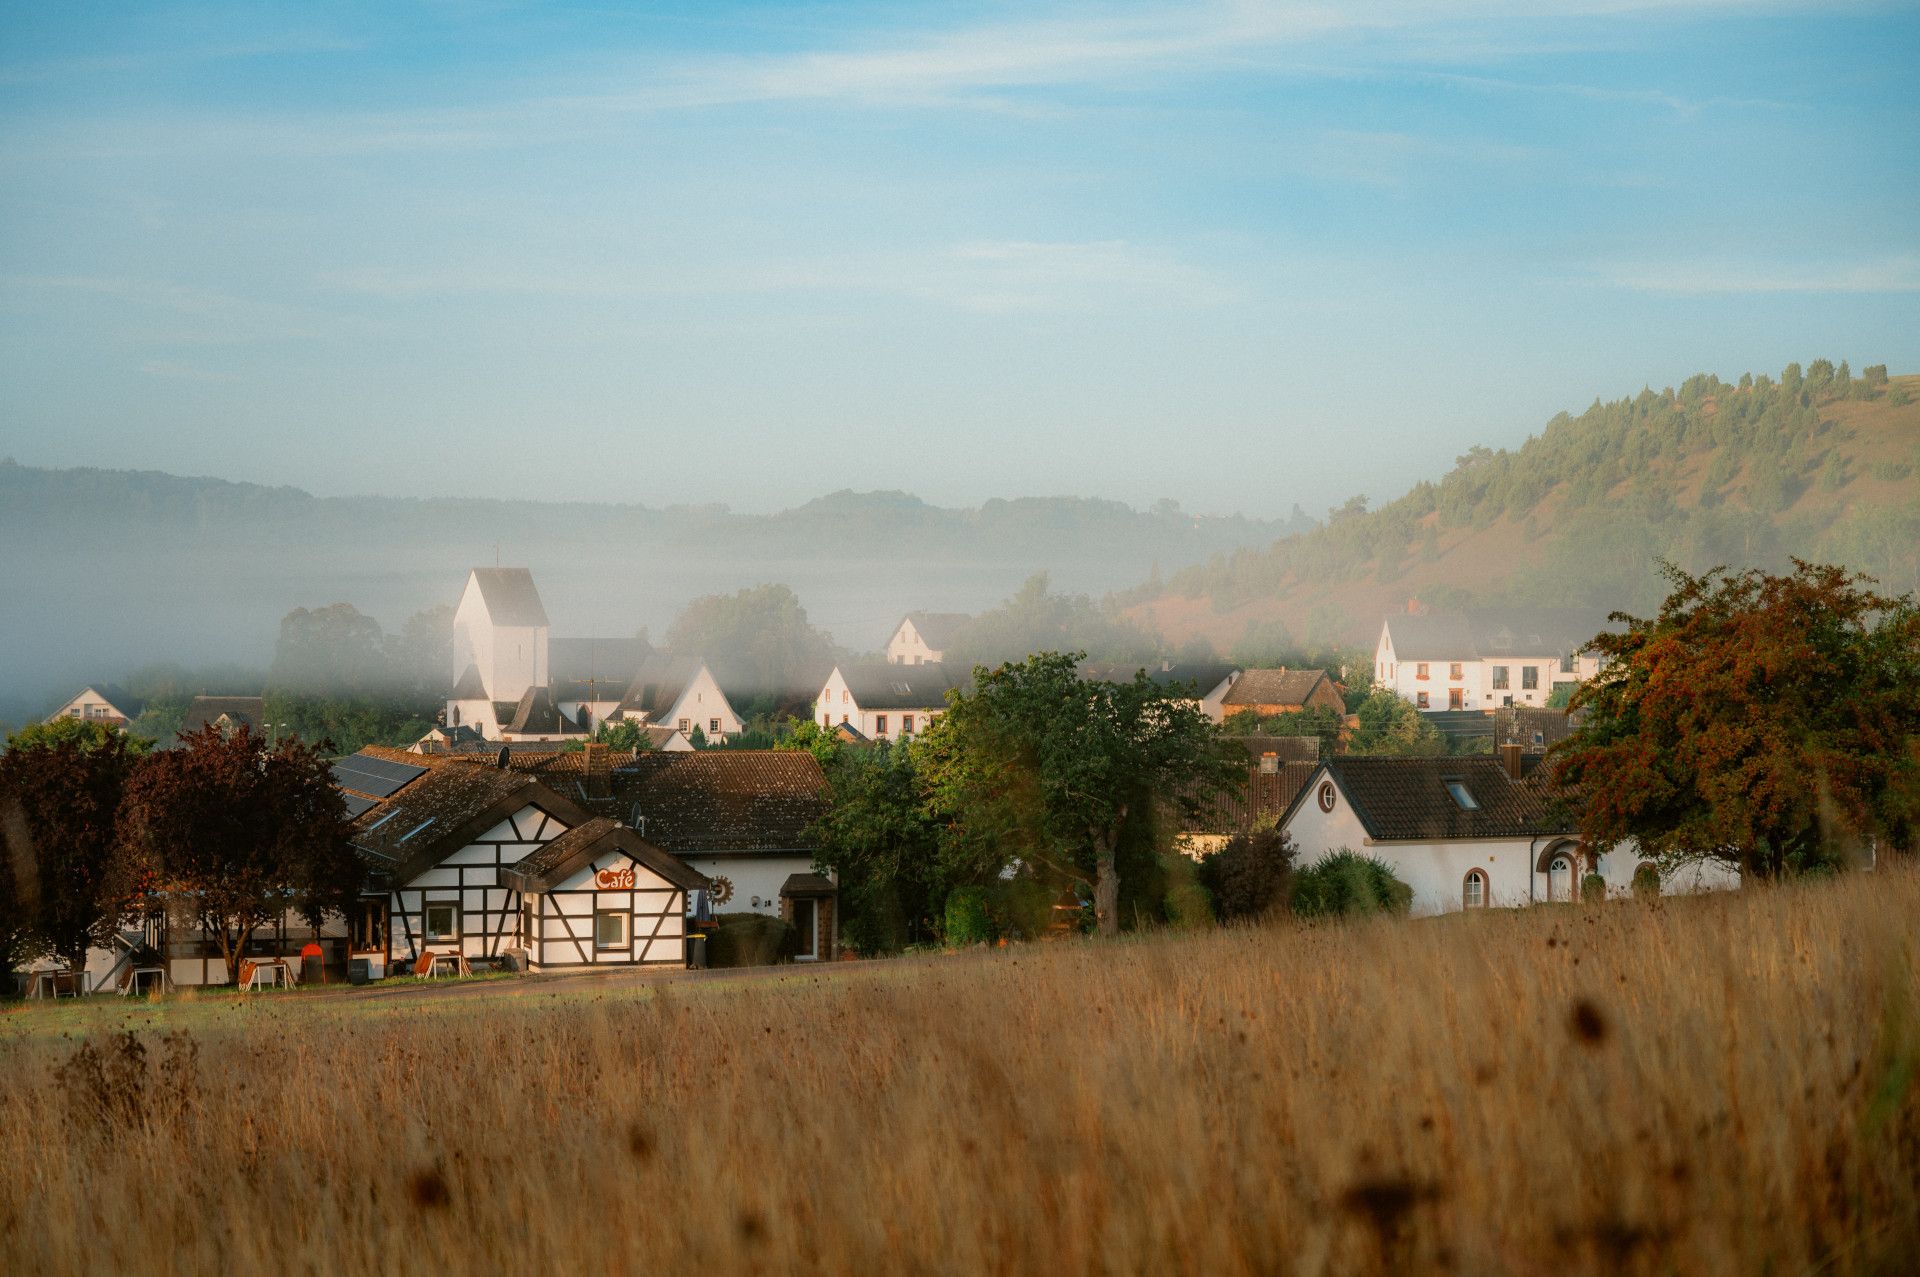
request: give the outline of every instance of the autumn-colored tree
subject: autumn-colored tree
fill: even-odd
[[[1119,851],[1130,826],[1150,819],[1155,807],[1195,812],[1240,771],[1216,745],[1216,730],[1200,708],[1151,682],[1142,671],[1126,684],[1081,678],[1076,668],[1084,653],[1040,652],[1019,663],[976,669],[972,691],[951,696],[948,709],[916,743],[933,811],[948,822],[949,838],[993,861],[1042,865],[1093,887],[1097,928],[1109,936],[1119,930]]]
[[[116,816],[124,785],[147,744],[104,724],[61,719],[55,724],[33,725],[13,735],[0,759],[0,938],[0,958],[9,964],[33,953],[54,953],[79,970],[91,945],[107,943],[119,919],[109,884]]]
[[[1597,636],[1592,647],[1605,661],[1601,674],[1574,694],[1570,707],[1587,712],[1583,728],[1554,752],[1558,777],[1580,793],[1586,830],[1597,852],[1633,838],[1646,853],[1672,860],[1718,859],[1761,877],[1837,862],[1849,847],[1871,842],[1881,850],[1912,850],[1920,827],[1920,616],[1912,598],[1878,595],[1870,580],[1837,567],[1796,561],[1791,575],[1714,570],[1697,577],[1667,565],[1671,588],[1657,616],[1646,619],[1615,613],[1626,630]]]
[[[271,749],[248,728],[226,735],[211,727],[184,737],[182,748],[154,754],[143,760],[126,785],[118,828],[121,845],[115,882],[129,900],[166,908],[177,919],[196,926],[217,943],[235,981],[252,932],[292,909],[316,926],[324,913],[349,909],[360,892],[366,868],[350,845],[348,816],[326,759],[317,747],[284,737]]]

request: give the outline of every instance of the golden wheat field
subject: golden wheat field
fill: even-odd
[[[361,1012],[349,1001],[166,1002],[136,1013],[134,1038],[83,1031],[122,1010],[13,1011],[1,1020],[0,1257],[8,1273],[149,1272],[1202,1272],[1907,1272],[1920,1254],[1919,875],[1885,871],[1842,881],[1687,900],[1395,923],[1165,935],[700,982],[666,980],[560,998],[495,994]]]

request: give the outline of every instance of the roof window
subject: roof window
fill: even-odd
[[[1460,809],[1464,811],[1473,811],[1478,809],[1479,805],[1462,780],[1446,778],[1443,782],[1448,792]]]
[[[399,808],[396,807],[381,816],[367,827],[368,832],[378,828],[398,814]]]
[[[398,841],[403,842],[407,841],[427,828],[435,822],[436,817],[429,817],[400,838]]]

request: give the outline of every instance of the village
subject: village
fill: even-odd
[[[843,933],[840,875],[821,844],[836,799],[822,750],[902,751],[929,732],[974,679],[945,660],[964,614],[906,613],[876,657],[838,661],[780,706],[785,748],[727,748],[746,722],[705,660],[656,653],[642,640],[555,636],[530,570],[473,568],[458,598],[441,724],[408,746],[371,746],[327,762],[364,878],[350,907],[259,909],[236,949],[161,892],[94,932],[82,965],[47,951],[15,973],[16,992],[35,997],[123,994],[232,983],[245,987],[459,977],[490,971],[534,973],[708,966],[710,936],[737,961],[829,962],[857,953]],[[1602,670],[1591,616],[1539,610],[1454,616],[1413,608],[1382,620],[1371,670],[1240,668],[1226,662],[1080,662],[1081,679],[1141,686],[1196,715],[1228,768],[1178,814],[1173,849],[1197,864],[1264,830],[1284,840],[1298,869],[1356,853],[1383,867],[1411,917],[1737,887],[1739,866],[1718,860],[1660,861],[1626,843],[1595,853],[1546,756],[1571,733],[1567,694]],[[1342,746],[1357,725],[1340,687],[1365,675],[1458,742],[1442,756],[1349,756]],[[261,697],[197,696],[170,749],[239,735],[264,752],[274,746]],[[1044,925],[1000,927],[1002,941],[1078,932],[1085,923],[1094,881],[1041,875],[1051,901]],[[85,687],[47,720],[123,731],[141,708],[110,684]],[[722,945],[728,923],[779,928],[775,943]]]

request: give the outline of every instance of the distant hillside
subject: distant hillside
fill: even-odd
[[[1515,452],[1474,447],[1440,483],[1425,483],[1375,511],[1358,497],[1313,530],[1283,537],[1265,548],[1234,551],[1119,596],[1129,615],[1176,644],[1205,637],[1225,652],[1243,644],[1281,648],[1289,640],[1371,642],[1380,616],[1414,598],[1442,606],[1516,603],[1648,610],[1661,596],[1656,561],[1663,557],[1696,571],[1719,564],[1779,567],[1792,555],[1842,562],[1897,592],[1920,588],[1920,377],[1887,378],[1883,367],[1859,375],[1822,359],[1774,377],[1747,375],[1732,385],[1704,373],[1673,389],[1593,405],[1578,417],[1561,414]]]
[[[1100,594],[1239,546],[1262,544],[1290,528],[1285,522],[1190,516],[1168,502],[1142,512],[1117,502],[1071,498],[995,499],[976,509],[940,508],[901,492],[836,493],[770,516],[703,508],[474,499],[321,498],[303,491],[152,472],[30,468],[0,459],[0,709],[9,697],[33,700],[66,680],[110,676],[150,660],[269,662],[280,617],[293,608],[347,601],[394,627],[421,607],[454,602],[468,566],[499,561],[533,568],[557,631],[621,636],[649,626],[657,636],[691,598],[770,581],[792,585],[816,623],[853,648],[878,648],[902,612],[921,607],[979,609],[1004,599],[1034,570],[1047,570],[1059,587]]]

